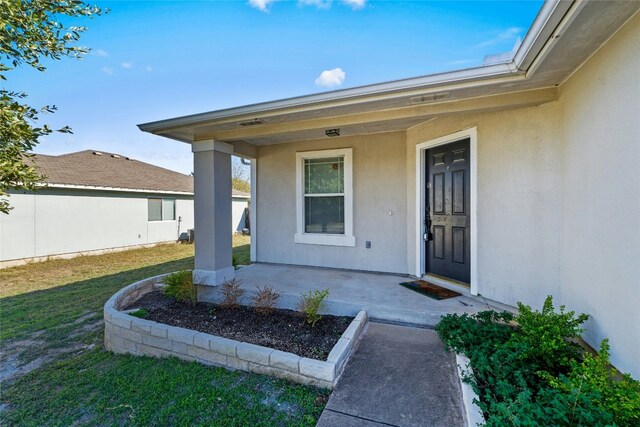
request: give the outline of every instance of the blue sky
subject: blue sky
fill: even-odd
[[[319,92],[481,65],[484,56],[511,50],[519,37],[524,37],[541,6],[541,1],[461,2],[412,1],[404,2],[360,0],[311,0],[289,1],[251,0],[244,1],[156,2],[97,2],[98,6],[110,8],[110,13],[92,20],[64,22],[73,25],[83,24],[89,27],[79,43],[94,50],[82,60],[46,61],[47,71],[42,73],[24,67],[8,72],[4,88],[27,91],[31,106],[54,104],[59,108],[55,114],[43,116],[43,121],[55,127],[72,126],[74,135],[55,134],[43,140],[35,152],[46,154],[58,154],[91,148],[118,153],[185,173],[192,171],[192,159],[189,145],[143,133],[137,129],[136,124],[183,115]]]

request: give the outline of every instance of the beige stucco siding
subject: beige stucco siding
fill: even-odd
[[[598,347],[602,338],[609,337],[613,348],[612,360],[617,367],[640,378],[640,58],[638,50],[640,43],[640,14],[629,22],[560,89],[560,104],[562,108],[563,136],[562,170],[563,174],[561,277],[561,299],[569,308],[592,314],[585,337],[591,345]]]
[[[518,301],[531,301],[536,305],[541,304],[547,294],[556,293],[558,288],[561,223],[561,157],[560,134],[558,116],[560,111],[556,102],[541,106],[473,115],[464,115],[436,120],[413,128],[407,132],[408,204],[408,236],[416,236],[416,190],[415,169],[416,145],[461,130],[476,127],[478,135],[477,176],[478,289],[481,294],[489,298],[513,305]],[[415,273],[416,247],[415,243],[408,245],[410,271]]]
[[[406,243],[406,181],[405,140],[404,133],[383,134],[260,147],[258,156],[257,217],[257,261],[272,262],[402,273],[407,272]],[[296,152],[336,148],[353,148],[353,191],[355,247],[325,246],[293,243],[296,227]],[[371,249],[365,249],[365,241],[371,241]]]
[[[541,106],[501,112],[443,118],[407,130],[407,183],[415,182],[415,144],[476,126],[478,134],[478,292],[492,299],[513,305],[518,300],[538,308],[547,294],[554,295],[557,305],[565,304],[568,309],[591,314],[584,339],[596,348],[602,339],[608,337],[612,345],[612,361],[620,369],[640,377],[640,263],[640,116],[640,16],[636,16],[615,35],[560,88],[559,100]],[[415,244],[407,247],[410,271],[415,271]],[[416,234],[413,211],[409,208],[408,235],[410,239]],[[415,184],[407,187],[408,207],[415,206]]]

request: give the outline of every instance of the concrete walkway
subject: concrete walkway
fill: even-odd
[[[433,426],[455,427],[465,425],[462,397],[454,354],[445,352],[442,342],[432,330],[370,322],[355,352],[351,357],[316,426],[322,427]]]
[[[449,313],[473,313],[495,307],[481,298],[473,296],[464,288],[456,287],[456,291],[460,292],[463,296],[439,301],[419,294],[400,286],[399,283],[413,280],[410,276],[321,268],[257,263],[242,268],[236,271],[236,277],[245,291],[245,297],[251,296],[258,286],[269,285],[282,293],[278,303],[279,308],[295,308],[302,293],[310,290],[330,288],[326,312],[338,315],[355,315],[361,310],[366,310],[370,319],[433,326],[439,321],[442,315]],[[216,289],[211,287],[203,291],[211,293],[210,299],[215,301],[220,296]]]

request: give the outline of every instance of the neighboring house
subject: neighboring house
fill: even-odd
[[[36,155],[28,160],[34,163],[40,173],[46,176],[46,187],[35,192],[23,191],[10,191],[10,203],[14,208],[8,215],[0,214],[0,267],[19,264],[29,259],[100,251],[173,241],[193,227],[193,177],[116,154],[87,150],[58,156]],[[249,194],[234,190],[231,206],[233,205],[233,231],[241,231],[244,226]]]
[[[249,211],[250,213],[250,194],[245,192],[234,189],[232,189],[232,233],[243,233],[250,228]]]
[[[584,338],[596,348],[603,337],[611,338],[613,364],[640,379],[640,155],[640,1],[547,1],[512,59],[492,65],[181,117],[140,125],[142,130],[192,144],[195,168],[195,227],[212,237],[197,244],[194,277],[200,285],[214,285],[234,276],[228,239],[216,238],[229,233],[230,211],[214,202],[228,198],[232,153],[252,160],[252,259],[256,261],[436,276],[469,286],[471,293],[514,306],[517,301],[540,307],[547,294],[570,309],[591,314]]]

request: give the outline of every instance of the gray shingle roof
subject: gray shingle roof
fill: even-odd
[[[32,157],[28,158],[28,162],[34,165],[40,173],[46,176],[46,183],[53,184],[143,190],[193,193],[193,177],[117,154],[94,150],[86,150],[57,156],[37,154]],[[249,194],[233,189],[233,196],[249,197]]]
[[[193,177],[113,153],[103,152],[95,150],[86,150],[77,152],[55,156],[37,154],[30,158],[40,173],[46,176],[46,183],[54,184],[131,189],[193,193]]]

